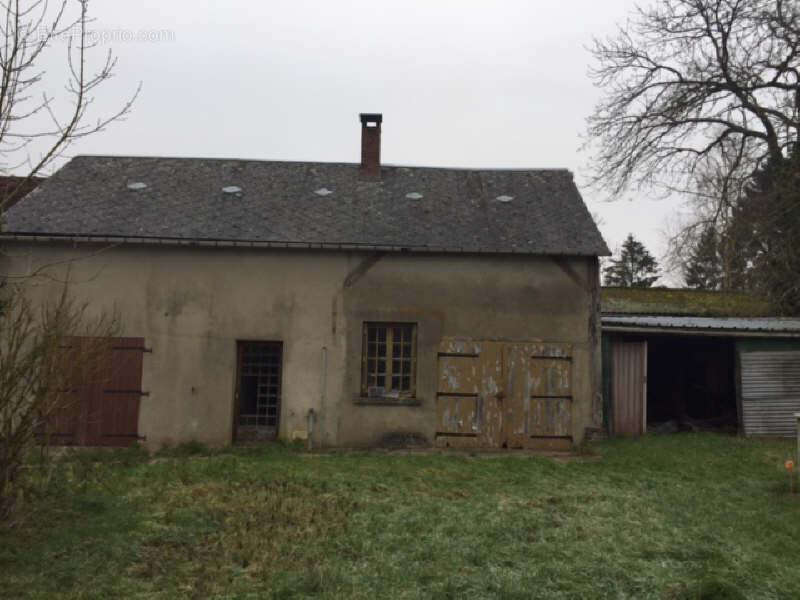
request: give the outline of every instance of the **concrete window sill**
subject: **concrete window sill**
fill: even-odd
[[[372,397],[356,396],[354,399],[354,404],[359,405],[399,406],[420,406],[423,401],[419,398],[400,398],[384,396],[382,397]]]

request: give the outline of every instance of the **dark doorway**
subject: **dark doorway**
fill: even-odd
[[[738,424],[735,381],[735,350],[733,339],[693,336],[665,336],[648,337],[647,430],[653,432],[663,432],[701,430],[725,430],[736,433]]]
[[[276,439],[278,435],[282,384],[282,342],[237,342],[238,367],[234,431],[236,441],[264,441]]]

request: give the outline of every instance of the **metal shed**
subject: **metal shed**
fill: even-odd
[[[800,412],[800,320],[771,317],[731,317],[680,315],[660,315],[641,313],[609,314],[606,310],[611,303],[605,303],[602,317],[603,349],[604,405],[608,430],[611,435],[638,435],[650,430],[664,431],[710,427],[733,429],[744,435],[791,436],[797,434],[794,413]],[[692,310],[692,306],[683,306],[684,311]]]

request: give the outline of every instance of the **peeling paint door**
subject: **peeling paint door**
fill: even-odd
[[[569,449],[572,441],[572,362],[570,346],[565,344],[543,343],[526,344],[508,344],[506,350],[508,358],[504,363],[507,367],[508,402],[506,424],[507,447],[526,448],[537,447],[555,449]]]
[[[442,341],[438,357],[439,379],[437,398],[437,443],[442,446],[461,447],[493,447],[500,444],[502,436],[502,398],[498,398],[501,388],[501,347],[498,343],[454,340]]]
[[[518,343],[454,340],[448,339],[441,342],[439,354],[439,381],[437,399],[437,446],[500,448],[570,447],[572,436],[571,348],[564,344]]]

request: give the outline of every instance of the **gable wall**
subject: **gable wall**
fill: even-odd
[[[192,440],[221,446],[232,439],[237,340],[281,340],[284,345],[283,384],[280,434],[284,439],[306,429],[306,414],[313,407],[318,419],[313,437],[315,444],[347,446],[376,444],[386,433],[412,432],[431,440],[435,430],[436,353],[443,336],[490,340],[563,342],[573,344],[574,441],[581,441],[584,428],[598,423],[599,340],[597,333],[597,268],[595,259],[501,256],[373,254],[348,252],[181,248],[132,246],[108,248],[13,244],[8,247],[3,269],[13,275],[23,275],[42,265],[69,260],[72,292],[78,299],[90,301],[90,311],[117,309],[123,319],[122,335],[143,337],[153,353],[144,356],[143,388],[151,394],[142,398],[139,429],[149,447]],[[368,320],[418,322],[418,406],[356,405],[360,392],[362,322]],[[39,279],[31,294],[40,299],[55,292],[56,284]],[[67,267],[62,263],[48,269],[51,275],[63,278]]]

